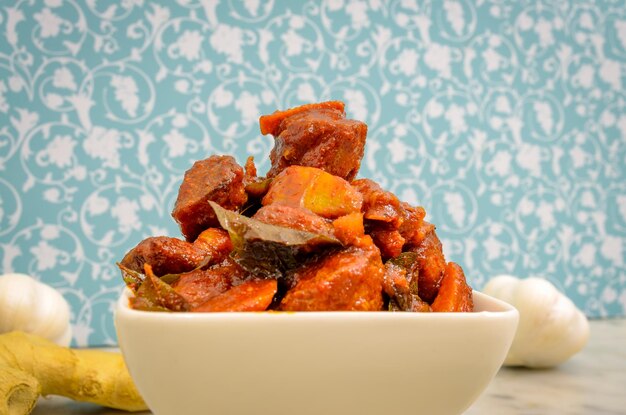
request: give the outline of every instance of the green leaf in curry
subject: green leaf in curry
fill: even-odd
[[[145,276],[139,272],[130,269],[130,268],[126,267],[120,263],[116,263],[121,271],[123,279],[127,287],[135,294],[139,288],[144,282]]]
[[[122,274],[123,279],[127,286],[135,295],[134,304],[138,304],[137,309],[167,311],[180,311],[174,309],[180,307],[180,299],[177,298],[178,294],[173,289],[171,285],[179,279],[183,275],[206,267],[211,264],[213,257],[208,254],[195,269],[191,271],[179,274],[166,274],[160,277],[155,276],[150,268],[151,277],[148,277],[142,273],[131,269],[125,266],[120,263],[116,263]]]
[[[250,196],[256,198],[262,198],[267,192],[272,182],[273,178],[257,178],[257,180],[247,183],[245,187],[246,193]]]
[[[418,258],[418,254],[414,252],[404,252],[394,258],[389,259],[388,262],[395,265],[400,267],[406,271],[406,277],[409,282],[409,288],[411,293],[417,295],[418,291],[418,264],[417,260]]]
[[[390,259],[387,261],[406,269],[410,269],[416,262],[418,255],[416,252],[403,252],[394,258]]]
[[[389,306],[389,311],[402,311],[425,312],[431,311],[429,304],[422,300],[418,294],[418,254],[413,252],[405,252],[389,260],[385,264],[386,272],[385,276],[387,285],[389,288],[388,296],[390,297]]]
[[[225,209],[215,203],[209,201],[222,227],[229,232],[234,248],[233,255],[239,264],[250,272],[276,278],[282,276],[285,272],[298,266],[308,254],[322,247],[341,246],[340,241],[331,236],[304,231],[268,224]]]
[[[189,303],[167,283],[163,281],[152,272],[152,267],[148,264],[144,264],[145,277],[143,282],[136,292],[134,297],[130,299],[132,308],[139,310],[152,311],[189,311],[191,307]]]

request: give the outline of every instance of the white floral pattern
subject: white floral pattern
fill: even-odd
[[[140,239],[157,234],[180,235],[170,214],[182,175],[193,162],[214,153],[234,154],[241,163],[252,153],[261,173],[267,170],[272,139],[258,134],[258,116],[305,102],[332,99],[345,100],[349,116],[368,122],[368,142],[360,175],[373,178],[408,202],[426,206],[430,220],[437,224],[448,258],[462,264],[472,285],[479,289],[490,276],[503,272],[551,279],[590,316],[625,315],[626,303],[626,5],[616,0],[547,1],[487,0],[332,0],[299,2],[246,0],[77,2],[70,0],[0,1],[0,197],[0,270],[27,272],[59,288],[73,306],[74,342],[79,345],[115,344],[111,309],[123,285],[114,263]]]

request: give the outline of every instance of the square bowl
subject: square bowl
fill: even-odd
[[[518,311],[508,304],[478,292],[474,292],[475,311],[470,313],[336,312],[167,313],[132,310],[129,306],[130,291],[126,289],[118,301],[115,318],[120,347],[131,375],[148,405],[156,415],[253,414],[257,415],[384,414],[460,414],[472,404],[486,388],[504,361],[517,327]]]

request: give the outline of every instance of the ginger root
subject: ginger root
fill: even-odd
[[[136,389],[120,354],[101,351],[73,349],[58,346],[41,337],[21,332],[12,332],[0,335],[0,415],[24,415],[30,413],[40,395],[60,395],[79,401],[89,402],[117,409],[129,411],[142,411],[148,408]]]

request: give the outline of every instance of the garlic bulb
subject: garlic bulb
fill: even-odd
[[[8,274],[0,276],[0,333],[15,331],[21,331],[36,334],[46,338],[61,346],[68,346],[71,340],[72,332],[70,321],[70,309],[69,305],[62,295],[55,289],[34,279],[28,275],[20,274]]]
[[[496,276],[488,282],[483,291],[485,293],[509,303],[518,309],[520,317],[517,332],[504,364],[510,366],[523,366],[535,368],[543,368],[556,366],[564,362],[583,348],[587,342],[589,335],[589,324],[584,314],[575,306],[573,302],[548,281],[540,278],[519,279],[508,275]]]

